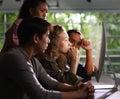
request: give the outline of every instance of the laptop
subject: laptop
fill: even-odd
[[[95,58],[95,65],[98,69],[99,70],[95,72],[95,78],[98,84],[94,85],[95,91],[95,99],[105,99],[105,97],[109,96],[110,95],[114,92],[118,90],[117,89],[118,86],[115,74],[114,69],[112,68],[111,61],[108,55],[107,56],[109,63],[110,67],[111,65],[112,71],[112,72],[114,79],[115,83],[113,84],[106,85],[102,84],[99,84],[99,83],[101,76],[104,64],[105,57],[106,51],[105,53],[106,49],[106,44],[105,31],[105,27],[103,22],[102,24],[102,36],[101,34],[99,49],[97,49],[97,54]],[[96,96],[100,96],[98,97],[96,98]],[[103,93],[102,94],[102,95],[99,94]]]

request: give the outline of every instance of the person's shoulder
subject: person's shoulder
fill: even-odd
[[[13,61],[19,60],[24,58],[21,58],[22,53],[21,55],[20,52],[20,50],[19,52],[17,48],[12,48],[10,49],[6,52],[2,53],[2,58],[1,59],[8,62],[9,63]]]
[[[20,57],[20,53],[21,55],[22,53],[18,47],[14,47],[16,48],[12,48],[8,50],[5,54],[8,55],[12,56],[16,56]]]
[[[23,19],[21,17],[20,19],[16,19],[13,24],[18,26],[22,21]]]
[[[16,34],[17,29],[19,25],[22,21],[24,19],[19,19],[15,20],[10,28],[8,29],[6,33],[5,33],[7,37],[11,37],[11,35]]]

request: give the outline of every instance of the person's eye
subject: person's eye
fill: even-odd
[[[70,39],[70,42],[73,43],[76,41]]]
[[[68,41],[66,38],[64,41]]]
[[[39,9],[40,12],[44,12],[44,10]]]
[[[63,40],[66,41],[66,42],[70,40],[66,38]]]

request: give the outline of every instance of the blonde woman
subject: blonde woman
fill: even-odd
[[[74,85],[80,82],[82,80],[76,75],[77,67],[78,69],[79,58],[80,60],[79,50],[77,48],[73,47],[72,46],[70,42],[69,43],[69,38],[67,33],[65,29],[62,26],[56,25],[54,26],[53,27],[52,33],[51,31],[49,38],[50,36],[50,41],[51,41],[49,45],[48,46],[47,50],[46,50],[44,55],[42,56],[44,57],[39,57],[39,59],[45,69],[49,75],[50,75],[54,78],[61,82],[70,84]],[[63,58],[60,59],[64,58],[62,57],[62,53],[63,55],[63,56],[68,54],[69,54],[70,57],[71,55],[70,60],[71,60],[69,66],[70,64],[70,68],[67,72],[64,67],[66,67],[62,65],[60,66],[64,68],[62,69],[60,69],[57,61],[61,57]],[[70,52],[75,55],[72,55],[68,52]],[[63,62],[64,61],[61,61],[61,63]],[[66,63],[62,63],[64,64]]]

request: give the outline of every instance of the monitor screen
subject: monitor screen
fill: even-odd
[[[98,71],[95,71],[95,77],[97,81],[98,82],[99,82],[103,68],[104,64],[105,56],[106,45],[105,34],[105,27],[103,22],[102,24],[102,32],[100,40],[99,46],[97,50],[97,53],[95,57],[95,65],[98,69]]]

